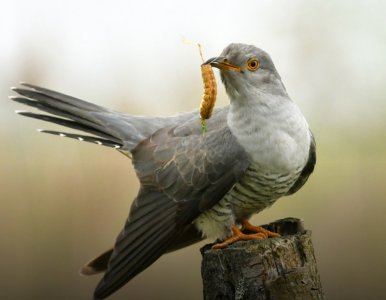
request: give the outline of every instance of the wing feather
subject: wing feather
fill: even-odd
[[[199,233],[192,224],[201,212],[215,205],[229,190],[243,173],[249,164],[249,158],[233,136],[226,124],[226,113],[219,113],[217,117],[217,123],[212,128],[208,122],[206,136],[202,137],[200,120],[190,120],[176,127],[167,127],[160,129],[137,145],[132,152],[134,166],[141,183],[141,189],[131,209],[129,217],[124,228],[118,237],[104,277],[98,286],[95,293],[96,298],[105,298],[151,264],[164,253],[188,245],[201,239]]]
[[[299,177],[297,180],[289,190],[286,195],[290,195],[293,194],[299,190],[306,182],[313,171],[316,163],[316,143],[313,135],[310,131],[311,139],[311,141],[310,145],[309,154],[308,160]]]

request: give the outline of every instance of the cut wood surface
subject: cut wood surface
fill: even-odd
[[[202,275],[204,290],[204,300],[233,299],[252,299],[256,300],[265,299],[305,299],[325,299],[317,269],[311,237],[311,231],[305,230],[301,220],[293,218],[285,218],[261,227],[277,232],[282,236],[263,240],[239,241],[223,249],[217,250],[211,250],[212,244],[204,246],[201,251],[203,257],[202,266]]]

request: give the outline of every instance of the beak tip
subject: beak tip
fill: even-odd
[[[209,59],[202,64],[203,65],[211,64],[216,61],[218,61],[219,57],[213,57]]]

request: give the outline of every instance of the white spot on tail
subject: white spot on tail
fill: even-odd
[[[116,149],[119,149],[121,147],[118,145],[114,145],[115,150]]]
[[[44,132],[44,130],[42,129],[35,129],[39,132]]]
[[[66,137],[66,135],[62,133],[59,133],[59,136],[62,137]]]
[[[78,137],[79,142],[80,141],[84,141],[85,140],[81,137]]]
[[[95,143],[97,143],[99,145],[103,145],[103,143],[99,141],[95,141]]]
[[[28,111],[20,110],[15,110],[14,112],[17,114],[28,113]]]

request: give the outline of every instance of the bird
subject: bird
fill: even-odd
[[[11,88],[19,95],[10,96],[11,100],[37,109],[42,112],[16,111],[20,115],[53,123],[82,132],[78,134],[51,130],[39,130],[44,133],[61,136],[110,147],[128,156],[131,160],[140,183],[139,191],[132,203],[128,217],[112,248],[89,262],[81,269],[81,273],[89,275],[105,272],[94,292],[94,300],[107,298],[166,253],[186,247],[207,238],[217,241],[212,248],[219,251],[238,240],[261,239],[277,235],[258,226],[251,225],[248,220],[254,215],[269,207],[281,197],[293,194],[303,186],[313,171],[316,161],[316,150],[315,139],[301,110],[289,96],[269,54],[257,46],[231,42],[219,55],[204,62],[218,69],[229,100],[229,105],[215,109],[211,118],[207,122],[206,134],[202,136],[200,118],[197,110],[164,117],[143,117],[118,112],[51,90],[23,82],[20,87]],[[251,230],[250,234],[244,233],[244,229]]]

